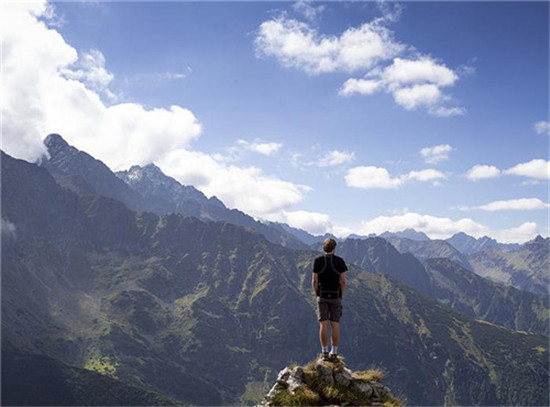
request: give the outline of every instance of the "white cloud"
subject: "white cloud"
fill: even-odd
[[[155,162],[168,174],[187,184],[194,184],[209,195],[217,195],[230,207],[237,207],[255,216],[262,216],[285,209],[301,200],[309,188],[266,175],[257,167],[238,167],[222,162],[207,154],[189,150],[191,142],[202,134],[202,125],[190,110],[175,105],[168,108],[146,108],[138,103],[120,103],[106,106],[98,93],[107,90],[114,77],[106,68],[107,62],[99,50],[80,55],[58,32],[38,19],[46,13],[51,17],[52,6],[45,3],[12,3],[4,4],[2,107],[3,123],[2,149],[13,156],[33,162],[46,152],[42,139],[49,133],[59,133],[71,144],[101,160],[114,170],[125,169],[134,164],[142,165]],[[277,145],[252,143],[250,147],[266,155],[278,149]]]
[[[257,140],[250,142],[241,139],[236,142],[248,150],[264,155],[268,156],[273,154],[279,150],[282,146],[282,143],[270,142],[264,142]]]
[[[355,158],[355,154],[352,152],[333,150],[329,152],[323,157],[318,161],[317,166],[322,167],[328,167],[337,166],[345,163],[350,162]]]
[[[523,243],[533,239],[536,235],[543,234],[535,222],[526,222],[518,227],[501,230],[490,232],[490,235],[498,241],[504,243]]]
[[[346,184],[351,187],[369,189],[375,188],[388,189],[393,189],[403,185],[403,179],[391,177],[386,168],[371,166],[358,166],[350,169],[345,177]]]
[[[298,68],[310,74],[316,74],[339,71],[351,72],[372,67],[380,61],[387,60],[403,51],[404,46],[394,41],[392,32],[377,22],[366,23],[357,28],[349,28],[339,36],[325,36],[305,23],[282,16],[276,19],[263,22],[260,26],[255,40],[255,44],[258,55],[273,56],[284,66]]]
[[[420,150],[420,153],[424,159],[426,163],[431,164],[437,164],[441,162],[449,160],[449,155],[453,148],[448,144],[444,144],[442,145],[438,145],[430,147],[425,147]]]
[[[413,180],[422,181],[432,181],[446,178],[446,176],[443,172],[433,169],[427,169],[423,170],[417,171],[412,171],[402,177],[403,181]]]
[[[550,204],[544,202],[537,198],[522,198],[520,199],[502,200],[490,202],[490,203],[483,205],[471,207],[460,207],[461,210],[479,210],[490,211],[513,210],[537,210],[550,208]]]
[[[304,230],[315,235],[322,235],[332,230],[333,226],[331,221],[329,215],[321,213],[300,210],[296,211],[283,211],[272,216],[271,220],[287,223],[290,226]]]
[[[300,69],[310,74],[320,74],[340,71],[349,72],[363,71],[365,78],[348,78],[339,90],[341,96],[348,97],[354,94],[369,95],[381,90],[392,94],[396,103],[408,110],[415,110],[420,107],[425,107],[429,114],[440,117],[447,117],[466,114],[466,110],[458,106],[444,106],[450,99],[440,88],[453,86],[458,79],[457,73],[443,64],[428,56],[417,53],[410,57],[401,57],[405,53],[413,54],[414,48],[398,42],[394,39],[394,32],[384,26],[398,18],[401,8],[397,7],[393,11],[388,9],[384,16],[357,27],[349,28],[340,35],[323,35],[306,23],[289,18],[284,14],[273,20],[263,22],[259,27],[255,41],[257,56],[274,56],[283,66]],[[299,2],[294,8],[306,7]],[[388,61],[393,61],[390,65],[382,66]],[[314,13],[307,18],[314,20]]]
[[[228,207],[242,210],[255,217],[269,218],[269,215],[298,203],[303,199],[303,194],[311,190],[308,186],[296,184],[266,175],[258,167],[240,167],[215,160],[212,156],[201,152],[179,149],[169,153],[155,163],[167,174],[175,178],[183,184],[194,185],[208,196],[217,195]]]
[[[466,114],[466,109],[462,107],[451,107],[437,106],[433,106],[428,109],[428,113],[434,116],[439,117],[441,117],[462,116]]]
[[[350,169],[345,177],[346,184],[351,187],[367,189],[379,188],[382,189],[392,189],[397,188],[412,180],[423,182],[433,181],[436,186],[439,179],[445,179],[446,175],[442,172],[434,169],[426,169],[418,171],[410,171],[409,173],[396,177],[391,176],[389,172],[384,167],[366,166],[358,166]]]
[[[75,63],[73,67],[63,68],[60,71],[65,78],[78,80],[82,82],[89,88],[106,94],[111,99],[115,99],[115,95],[107,88],[115,76],[105,68],[105,57],[99,50],[93,49],[88,52],[81,55]]]
[[[521,163],[511,168],[504,171],[505,174],[508,174],[521,176],[538,179],[550,179],[550,162],[546,160],[540,159],[534,159],[526,163]]]
[[[410,87],[400,88],[394,91],[393,95],[395,102],[407,110],[414,110],[421,106],[428,107],[433,106],[442,100],[443,96],[439,88],[433,84],[420,84]]]
[[[534,124],[533,127],[536,133],[540,135],[550,135],[550,121],[539,121]]]
[[[297,13],[298,13],[304,16],[308,21],[315,22],[325,10],[325,5],[314,5],[313,1],[307,0],[299,0],[291,6]]]
[[[350,78],[343,84],[339,92],[340,95],[346,97],[350,96],[354,94],[369,95],[373,94],[381,88],[381,81],[368,79],[362,79]]]
[[[497,167],[488,165],[475,165],[469,170],[466,175],[468,179],[475,181],[482,179],[495,178],[501,176],[501,171]]]
[[[392,65],[386,68],[383,75],[384,80],[394,86],[416,84],[432,84],[439,87],[452,86],[459,77],[453,71],[442,64],[439,64],[429,57],[423,56],[416,60],[405,59],[399,58],[395,58]]]

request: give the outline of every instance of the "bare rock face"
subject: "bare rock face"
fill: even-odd
[[[336,406],[350,406],[373,405],[400,406],[400,401],[392,395],[390,389],[381,383],[382,373],[377,370],[354,372],[345,367],[343,360],[335,362],[325,362],[321,360],[316,360],[302,367],[293,365],[284,368],[279,374],[275,384],[266,395],[260,406],[285,406],[290,405],[313,406],[325,405]]]

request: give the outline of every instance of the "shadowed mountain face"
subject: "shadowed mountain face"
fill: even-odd
[[[530,291],[537,294],[548,295],[548,288],[550,285],[550,275],[548,271],[550,266],[550,238],[543,238],[539,235],[537,238],[520,246],[517,251],[510,253],[505,253],[493,248],[489,248],[478,252],[469,256],[468,259],[474,270],[477,274],[497,282],[512,286],[522,290]]]
[[[270,241],[285,246],[298,249],[307,247],[302,241],[285,231],[270,227],[237,210],[230,210],[216,197],[208,198],[194,187],[182,185],[174,179],[163,174],[159,168],[152,164],[144,167],[134,166],[130,170],[120,172],[115,175],[104,163],[71,146],[59,134],[51,134],[44,140],[50,157],[41,163],[54,177],[56,181],[82,195],[99,195],[115,199],[123,203],[132,210],[151,212],[160,215],[174,213],[179,213],[188,216],[194,216],[205,221],[220,220],[250,228],[260,233]]]
[[[236,403],[249,387],[274,380],[275,374],[292,360],[302,363],[312,359],[318,350],[315,304],[310,289],[311,263],[316,251],[293,251],[269,242],[257,233],[223,222],[205,222],[175,214],[164,216],[133,212],[117,201],[96,195],[78,195],[58,185],[45,169],[2,154],[2,216],[3,222],[2,257],[2,341],[25,353],[42,353],[63,362],[111,375],[125,382],[194,403],[210,405]],[[548,405],[548,338],[540,335],[520,333],[477,321],[430,299],[390,277],[351,267],[348,273],[349,286],[344,299],[342,350],[351,369],[358,370],[373,365],[388,371],[387,382],[396,395],[406,395],[410,404],[425,405],[460,404],[500,405],[505,404]],[[387,257],[396,253],[404,264],[413,265],[412,255],[402,255],[379,240],[372,249],[378,256],[368,269],[388,271],[394,260]],[[428,275],[420,263],[413,266],[420,276]],[[13,372],[5,365],[4,376]]]

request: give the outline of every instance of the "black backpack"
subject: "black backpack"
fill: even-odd
[[[340,278],[338,278],[338,288],[336,291],[332,290],[322,289],[320,279],[319,277],[318,284],[318,292],[320,298],[329,299],[336,299],[341,298],[341,293]],[[329,262],[327,261],[327,257],[330,257],[330,264],[332,271],[337,273],[340,277],[341,273],[337,271],[333,264],[331,255],[325,255],[324,258],[325,262],[322,270],[318,274],[320,278],[320,275],[327,270],[327,266]]]

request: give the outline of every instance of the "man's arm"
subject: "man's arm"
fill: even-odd
[[[311,279],[312,287],[313,291],[316,296],[318,296],[319,295],[317,291],[318,289],[318,274],[316,273],[312,273],[312,281]]]
[[[340,276],[340,282],[341,290],[342,296],[344,292],[346,287],[346,277],[345,273],[341,273]]]

